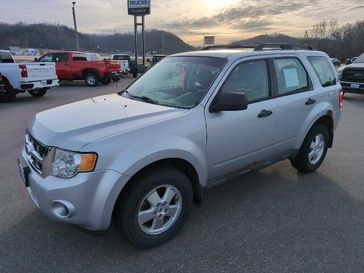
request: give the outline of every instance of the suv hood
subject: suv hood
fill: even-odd
[[[79,150],[84,146],[91,142],[111,135],[129,131],[171,118],[184,113],[188,110],[155,105],[125,98],[117,94],[108,95],[92,98],[52,109],[38,113],[28,125],[28,131],[35,139],[48,146],[52,146],[75,151]]]

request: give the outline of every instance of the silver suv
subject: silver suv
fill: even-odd
[[[48,110],[37,114],[29,124],[25,139],[25,146],[18,161],[21,176],[35,205],[52,219],[81,226],[90,230],[108,229],[112,221],[130,243],[142,248],[152,247],[163,243],[173,237],[183,225],[194,202],[201,202],[202,190],[232,177],[263,168],[282,160],[289,159],[295,169],[304,173],[314,172],[323,162],[328,148],[332,147],[334,134],[341,112],[342,102],[341,87],[331,61],[325,53],[309,50],[274,50],[261,47],[253,49],[215,49],[179,54],[167,57],[120,93],[93,98]]]

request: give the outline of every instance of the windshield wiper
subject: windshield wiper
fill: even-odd
[[[127,94],[130,99],[135,100],[140,100],[148,103],[155,104],[159,104],[159,101],[153,99],[146,96],[136,96],[129,93],[128,90],[124,90],[119,93],[120,95]]]
[[[132,96],[133,99],[138,99],[148,103],[155,104],[159,104],[159,102],[158,101],[153,99],[146,96]]]

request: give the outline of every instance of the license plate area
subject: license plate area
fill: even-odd
[[[353,83],[352,85],[351,83],[351,88],[355,89],[359,89],[360,88],[360,84]]]

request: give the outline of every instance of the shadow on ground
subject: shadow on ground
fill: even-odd
[[[177,237],[166,244],[154,249],[142,251],[129,246],[119,235],[114,228],[104,232],[87,232],[73,226],[52,222],[35,209],[7,231],[0,234],[0,272],[165,272],[333,272],[361,272],[364,266],[364,262],[362,258],[364,233],[364,204],[356,201],[338,185],[338,181],[334,181],[320,173],[302,176],[291,170],[282,173],[279,167],[290,163],[282,162],[263,171],[240,178],[210,190],[205,194],[202,207],[193,209],[191,217]],[[351,262],[352,255],[359,255],[356,263]]]

